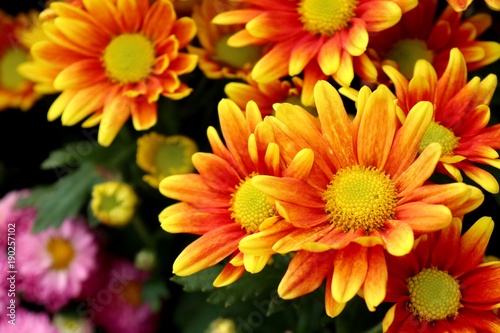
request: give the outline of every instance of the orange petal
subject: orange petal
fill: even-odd
[[[359,290],[365,281],[368,268],[367,255],[367,248],[361,246],[357,244],[353,243],[342,250],[337,250],[334,260],[334,269],[331,286],[332,290],[332,295],[335,300],[340,303],[345,303],[353,298]]]
[[[162,195],[180,201],[185,201],[197,207],[229,207],[230,198],[229,194],[218,191],[208,186],[198,174],[186,174],[184,175],[175,175],[164,178],[159,185],[159,190]]]
[[[251,73],[251,77],[256,81],[260,83],[265,83],[287,76],[289,71],[289,62],[291,51],[295,45],[295,43],[290,41],[291,42],[284,42],[276,43],[254,66]]]
[[[443,229],[451,223],[452,217],[449,208],[443,205],[436,205],[419,202],[414,202],[406,204],[397,207],[395,214],[400,223],[404,223],[410,226],[415,233],[425,233],[432,232]]]
[[[205,184],[217,190],[224,191],[230,193],[236,192],[236,187],[241,181],[238,175],[229,163],[218,156],[213,154],[200,152],[193,155],[192,160],[193,164],[200,174]]]
[[[385,170],[395,179],[413,163],[417,153],[422,138],[433,117],[433,105],[429,102],[424,101],[416,104],[410,111],[403,125],[398,131],[395,136],[394,142],[389,155]]]
[[[238,280],[239,278],[243,276],[246,271],[244,266],[234,266],[230,263],[228,263],[213,282],[213,286],[218,288],[226,286],[231,284]]]
[[[370,311],[374,311],[377,306],[382,303],[386,295],[386,289],[388,277],[388,273],[383,248],[380,246],[375,246],[368,249],[368,268],[363,289],[363,295],[367,306]]]
[[[307,181],[306,180],[311,170],[314,160],[314,153],[312,149],[304,148],[295,155],[295,156],[285,171],[283,171],[283,177],[290,177],[298,179],[303,181]]]
[[[365,52],[367,47],[369,38],[366,28],[365,22],[361,19],[355,17],[349,20],[349,28],[340,31],[341,39],[343,48],[352,56],[359,56]]]
[[[339,34],[335,34],[325,42],[321,48],[318,54],[317,60],[322,71],[326,75],[331,75],[337,71],[340,65],[340,62],[342,46]]]
[[[382,1],[374,0],[376,1],[365,2],[357,6],[356,11],[358,15],[366,24],[366,30],[369,32],[376,32],[381,31],[393,26],[401,19],[402,14],[402,10],[395,2],[389,1]]]
[[[135,130],[140,131],[149,129],[157,123],[158,114],[157,116],[157,102],[150,103],[146,100],[141,100],[136,106],[131,109],[132,122]]]
[[[111,2],[105,1],[101,1],[83,0],[84,7],[90,15],[95,18],[95,20],[101,24],[106,28],[107,32],[113,35],[118,35],[123,31],[123,27],[120,21],[117,20],[117,14],[116,16],[117,8]],[[137,12],[128,12],[132,17],[137,16]]]
[[[278,294],[285,299],[293,299],[302,296],[311,292],[318,288],[332,269],[333,255],[332,251],[321,253],[313,253],[306,251],[299,251],[294,256],[290,262],[287,270],[278,287]]]
[[[330,146],[335,149],[332,155],[331,154],[336,170],[354,164],[354,153],[352,143],[351,126],[351,122],[347,114],[340,96],[335,88],[325,81],[318,81],[314,90],[316,105],[323,133]]]
[[[246,234],[238,224],[234,223],[210,231],[199,238],[187,246],[179,255],[174,262],[173,267],[173,273],[180,276],[187,276],[195,273],[201,270],[212,266],[220,262],[236,250],[239,242]]]
[[[396,113],[392,95],[386,86],[381,85],[371,94],[366,103],[358,130],[357,143],[357,151],[358,163],[363,166],[374,166],[378,169],[383,169],[389,154],[393,141],[396,128]]]
[[[148,11],[144,20],[144,24],[142,28],[142,32],[148,37],[149,37],[155,42],[162,40],[168,37],[171,33],[172,28],[176,18],[176,14],[173,5],[170,1],[155,1],[151,6]]]
[[[178,48],[183,49],[190,43],[196,34],[196,25],[193,19],[185,16],[178,19],[175,22],[171,32],[176,37],[179,42]]]
[[[472,308],[480,310],[490,310],[497,307],[500,300],[500,285],[498,282],[500,279],[500,262],[499,261],[482,264],[461,276],[460,277],[460,281],[461,285],[469,287],[461,289],[462,292],[461,303]]]
[[[495,177],[488,172],[476,166],[469,163],[461,163],[460,167],[463,172],[470,178],[477,183],[483,188],[489,192],[494,194],[499,193],[499,186],[498,182]]]
[[[494,227],[494,221],[489,217],[482,217],[469,228],[461,238],[460,245],[460,251],[457,257],[461,259],[450,269],[455,275],[459,275],[472,269],[478,265],[483,260],[486,249]]]
[[[244,266],[246,270],[247,271],[253,274],[260,272],[267,264],[271,258],[271,255],[265,255],[257,256],[249,254],[245,254],[244,257]]]
[[[200,235],[208,232],[211,230],[233,222],[227,209],[225,208],[196,208],[184,202],[179,202],[164,209],[159,215],[159,220],[163,229],[170,233],[187,233]]]
[[[108,96],[108,102],[105,103],[103,110],[103,114],[99,128],[98,139],[99,144],[106,147],[110,145],[124,124],[130,116],[131,103],[135,102],[127,97],[122,97],[116,94]]]
[[[98,82],[108,80],[107,75],[103,69],[101,61],[94,59],[86,59],[71,64],[62,70],[55,79],[54,83],[54,87],[59,90],[81,88],[90,86]]]
[[[73,126],[94,112],[102,108],[107,95],[111,90],[111,88],[107,82],[78,90],[77,92],[67,105],[62,115],[62,123],[66,126]]]
[[[332,295],[331,283],[332,279],[332,274],[327,275],[327,279],[325,291],[325,307],[326,313],[329,317],[333,318],[337,316],[342,312],[345,307],[347,303],[348,302],[342,303],[336,302]]]
[[[300,74],[311,60],[316,57],[323,43],[322,38],[315,38],[309,35],[305,35],[301,40],[297,41],[296,45],[291,51],[289,66],[289,70],[288,75],[293,76]]]
[[[464,57],[457,48],[453,48],[450,52],[449,61],[445,71],[438,81],[436,96],[436,109],[438,110],[456,95],[461,88],[466,85],[467,75],[467,68]]]
[[[341,59],[339,67],[336,72],[332,74],[333,79],[342,86],[349,86],[354,78],[353,59],[352,61],[353,56],[350,55],[347,51],[343,51],[341,55]]]
[[[247,254],[258,256],[268,255],[276,253],[272,248],[277,241],[281,239],[295,229],[292,225],[284,221],[281,221],[264,230],[260,230],[260,231],[246,237],[240,241],[239,246],[240,251],[246,255]]]
[[[387,221],[384,225],[385,229],[380,231],[380,234],[385,243],[386,248],[389,253],[395,256],[401,256],[405,255],[409,253],[413,247],[414,241],[414,235],[412,229],[408,224],[395,220],[390,220],[392,221]]]

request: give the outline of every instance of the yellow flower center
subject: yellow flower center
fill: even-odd
[[[230,35],[226,35],[221,38],[216,42],[215,49],[215,53],[214,60],[227,65],[233,68],[238,69],[242,69],[247,64],[253,64],[259,60],[262,54],[262,47],[253,45],[242,47],[232,47],[227,44],[227,41]]]
[[[337,31],[348,26],[350,19],[355,16],[354,11],[358,2],[357,0],[302,0],[299,5],[297,11],[301,15],[300,20],[304,25],[304,29],[313,34],[319,34],[331,36]]]
[[[47,245],[47,250],[51,256],[52,262],[52,268],[58,270],[65,269],[69,266],[71,262],[74,257],[75,253],[74,249],[71,243],[64,239],[55,237],[50,239]]]
[[[413,73],[415,64],[419,59],[424,59],[432,63],[434,56],[434,52],[428,49],[424,41],[416,39],[406,39],[396,42],[391,50],[386,54],[386,58],[397,62],[400,67],[399,71],[407,78],[410,79],[413,77]]]
[[[407,279],[407,286],[409,291],[410,303],[408,306],[410,312],[411,312],[421,320],[428,322],[439,320],[458,315],[458,311],[461,306],[460,301],[461,297],[460,286],[456,280],[446,272],[432,268],[428,268],[423,270],[417,275]]]
[[[155,49],[153,43],[146,37],[138,33],[133,34],[123,34],[116,37],[110,42],[104,51],[103,59],[105,68],[110,78],[121,83],[131,83],[140,81],[144,79],[149,75],[155,59]]]
[[[324,193],[323,198],[326,202],[326,210],[329,214],[331,223],[345,231],[363,229],[368,232],[374,229],[381,229],[386,221],[394,218],[397,201],[397,190],[394,183],[387,174],[373,167],[365,167],[357,165],[339,170],[334,176]]]
[[[272,204],[268,202],[266,195],[252,186],[250,182],[250,177],[247,177],[237,188],[235,193],[232,195],[230,211],[231,211],[231,217],[244,229],[249,233],[253,233],[258,231],[260,224],[265,220],[276,215],[276,211]]]
[[[126,301],[131,304],[135,306],[139,306],[142,302],[142,286],[140,282],[134,280],[127,283],[124,287],[122,294]]]
[[[452,153],[454,149],[458,146],[459,138],[457,138],[451,130],[435,122],[431,122],[424,135],[421,141],[419,149],[420,154],[429,144],[436,142],[440,144],[442,148],[442,155]]]
[[[154,157],[154,164],[156,167],[159,174],[164,176],[187,173],[192,171],[193,167],[191,160],[192,155],[197,151],[197,147],[194,141],[187,137],[176,135],[165,138],[165,139],[159,147]]]
[[[27,80],[18,73],[17,68],[20,64],[28,60],[28,53],[24,50],[20,48],[8,48],[0,59],[0,86],[8,90],[15,91],[21,88],[21,84]]]

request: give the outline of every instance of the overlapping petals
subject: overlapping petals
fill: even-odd
[[[319,81],[315,88],[315,98],[319,119],[314,118],[301,108],[284,103],[277,106],[276,117],[268,117],[264,120],[273,127],[278,145],[283,147],[285,161],[306,147],[314,152],[314,164],[306,166],[308,177],[303,179],[258,175],[252,178],[252,185],[273,198],[280,214],[294,227],[272,247],[277,252],[304,251],[319,252],[317,256],[324,256],[323,252],[328,251],[334,263],[331,289],[333,301],[329,301],[327,307],[338,304],[327,311],[338,313],[334,309],[349,301],[362,287],[368,307],[372,310],[383,301],[384,280],[375,281],[386,273],[383,250],[395,256],[405,255],[412,250],[415,235],[443,229],[451,223],[452,217],[471,211],[480,205],[484,197],[477,188],[463,184],[430,185],[426,182],[433,172],[441,154],[440,144],[431,144],[418,156],[419,143],[432,119],[432,105],[427,102],[417,103],[408,114],[405,123],[400,127],[397,121],[394,99],[387,87],[381,86],[372,93],[366,86],[358,94],[356,118],[351,122],[336,90],[325,81]],[[384,221],[382,227],[345,229],[335,225],[336,220],[328,213],[324,196],[333,177],[340,171],[355,166],[382,170],[395,184],[397,201],[393,217]],[[281,290],[296,290],[295,273],[287,273],[280,286]],[[310,263],[300,265],[312,268],[316,259],[314,254],[303,255],[312,258]],[[349,268],[354,259],[360,263],[360,269]],[[344,290],[346,281],[353,281],[352,289]],[[252,254],[255,249],[244,247],[243,252]],[[330,266],[329,272],[318,279],[330,276],[332,270]],[[314,288],[310,285],[299,288],[309,290]],[[284,292],[285,297],[295,296]]]
[[[352,14],[337,14],[336,10],[321,13],[326,21],[333,22],[328,33],[321,30],[325,28],[317,20],[303,16],[298,8],[305,5],[299,1],[257,1],[244,0],[251,5],[244,9],[234,10],[221,13],[214,18],[213,23],[226,25],[245,24],[245,29],[238,32],[229,38],[228,44],[232,46],[259,45],[270,42],[268,51],[255,65],[251,73],[252,78],[261,84],[288,76],[293,76],[304,73],[304,92],[301,103],[308,106],[313,104],[313,87],[317,80],[332,76],[339,84],[349,86],[354,77],[353,58],[364,54],[369,40],[369,32],[380,32],[396,24],[400,20],[401,15],[417,5],[417,1],[367,1],[346,3],[345,7],[353,6]]]
[[[415,68],[415,72],[411,80],[407,80],[403,75],[391,66],[384,67],[385,71],[394,83],[395,90],[399,105],[406,115],[412,107],[421,101],[431,101],[434,105],[433,121],[438,124],[450,130],[458,140],[456,146],[450,151],[445,152],[440,158],[437,170],[452,177],[455,181],[463,181],[461,171],[486,190],[492,193],[498,193],[499,187],[497,180],[488,172],[476,165],[481,164],[499,168],[500,164],[496,150],[500,149],[500,129],[498,125],[488,126],[490,115],[489,105],[497,84],[497,76],[491,74],[482,79],[475,77],[467,82],[467,70],[464,55],[456,48],[451,50],[449,64],[439,80],[431,64],[423,60],[418,61]]]
[[[496,261],[483,263],[484,254],[493,229],[493,221],[488,217],[482,217],[470,229],[461,236],[462,224],[461,219],[455,218],[451,224],[441,231],[423,236],[413,250],[408,254],[402,257],[387,256],[387,263],[389,270],[386,301],[396,303],[388,312],[384,318],[383,325],[384,332],[401,332],[409,329],[419,331],[467,331],[494,332],[500,330],[500,320],[492,310],[500,307],[500,290],[497,285],[500,277],[500,262]],[[411,304],[407,285],[408,279],[418,274],[425,269],[431,269],[444,272],[454,279],[459,283],[460,296],[458,313],[455,317],[429,322],[420,318],[408,310],[408,304]]]
[[[197,64],[197,56],[180,52],[195,36],[196,28],[192,19],[185,17],[177,19],[176,14],[170,1],[157,1],[152,4],[145,0],[120,2],[87,0],[79,4],[55,2],[50,5],[51,13],[42,27],[49,40],[34,44],[31,51],[35,60],[20,67],[21,73],[36,82],[36,89],[43,92],[51,91],[62,92],[52,105],[47,117],[51,121],[61,116],[63,125],[70,126],[83,121],[82,126],[89,127],[100,124],[98,140],[101,145],[108,146],[114,139],[120,129],[128,119],[132,118],[135,129],[145,130],[157,123],[157,107],[156,102],[161,95],[171,99],[179,99],[187,96],[192,91],[188,86],[180,81],[179,76],[191,72]],[[121,52],[108,51],[112,42],[123,36],[136,36],[145,43],[151,43],[146,48],[151,48],[151,62],[149,66],[145,49],[138,46],[132,49],[121,41]],[[133,63],[116,55],[124,52],[137,61]],[[142,77],[129,74],[138,72],[143,73]],[[134,68],[138,62],[143,68]],[[111,59],[106,58],[107,53]]]

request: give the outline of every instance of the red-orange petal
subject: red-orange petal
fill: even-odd
[[[187,276],[195,273],[201,270],[212,266],[220,262],[236,250],[239,242],[247,233],[242,231],[239,225],[234,223],[210,231],[188,245],[179,255],[174,262],[173,267],[173,273],[180,276]]]
[[[335,300],[340,303],[344,303],[352,299],[359,290],[365,281],[368,268],[367,255],[367,248],[357,244],[353,243],[342,250],[337,250],[334,260],[334,269],[331,288],[332,288],[332,295]]]

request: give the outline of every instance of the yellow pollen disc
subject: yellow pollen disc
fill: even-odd
[[[17,67],[22,63],[28,60],[28,53],[20,48],[10,48],[9,50],[8,48],[0,59],[0,86],[8,90],[15,91],[21,88],[21,84],[27,80],[23,77],[17,72]]]
[[[394,183],[387,174],[373,167],[363,167],[357,165],[339,170],[334,176],[323,195],[323,200],[326,201],[326,212],[329,213],[331,223],[345,231],[363,229],[367,232],[377,229],[381,229],[386,221],[394,218],[397,201],[397,190]]]
[[[110,78],[121,83],[132,83],[140,81],[146,78],[150,74],[155,58],[155,49],[153,43],[146,37],[138,33],[133,34],[123,34],[116,37],[110,42],[104,51],[103,58],[105,68]]]
[[[434,56],[434,51],[428,50],[427,46],[424,41],[416,39],[407,39],[398,41],[386,55],[385,57],[394,61],[397,62],[400,67],[399,71],[403,74],[406,78],[411,79],[413,76],[414,67],[417,60],[424,59],[432,63]]]
[[[331,36],[336,32],[348,26],[350,19],[355,16],[354,11],[357,5],[358,1],[354,0],[302,0],[299,5],[297,11],[301,15],[300,20],[304,25],[304,29],[313,34],[319,34]]]
[[[215,53],[214,60],[227,65],[235,69],[243,69],[246,64],[252,64],[258,61],[262,54],[262,47],[253,45],[241,47],[233,47],[228,45],[227,41],[230,35],[228,35],[221,38],[216,42],[215,49]]]
[[[431,122],[424,135],[421,141],[419,149],[420,154],[429,144],[436,142],[440,144],[442,148],[442,155],[450,153],[457,147],[459,142],[459,138],[455,136],[453,132],[449,129],[435,122]]]
[[[52,269],[65,269],[69,266],[71,262],[74,257],[75,253],[74,249],[71,243],[64,239],[60,238],[51,238],[47,245],[47,250],[51,256],[52,262]]]
[[[244,229],[249,233],[253,233],[258,231],[260,224],[265,220],[276,215],[276,211],[273,205],[268,202],[266,195],[252,186],[250,182],[250,178],[246,178],[237,188],[236,192],[232,195],[230,211],[231,211],[231,217]]]
[[[444,319],[448,317],[453,317],[458,315],[458,311],[462,306],[460,303],[461,295],[459,283],[451,276],[446,272],[438,270],[434,268],[428,268],[423,270],[417,275],[407,279],[407,284],[410,300],[408,307],[409,311],[421,320],[428,322]]]

